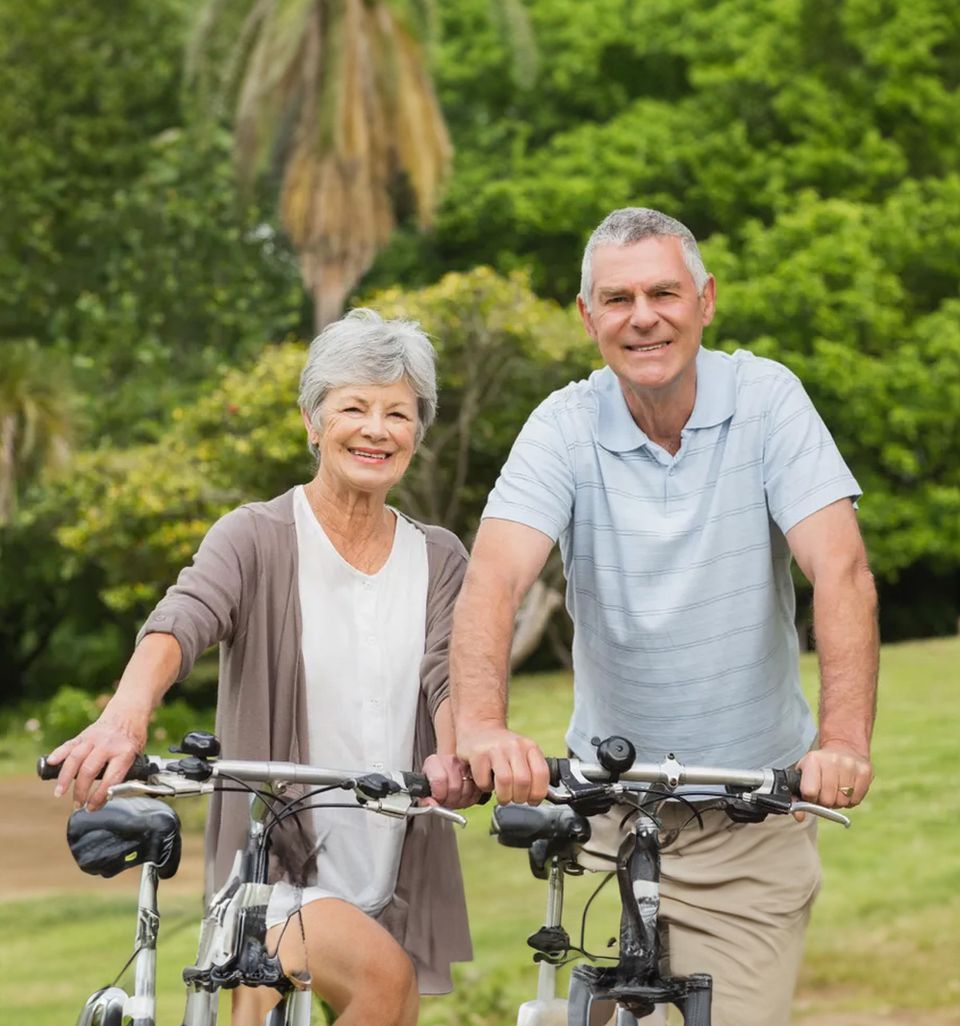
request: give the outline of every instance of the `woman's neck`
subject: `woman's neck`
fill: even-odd
[[[385,506],[385,496],[353,491],[336,492],[319,474],[303,488],[311,509],[334,547],[343,558],[358,570],[367,573],[374,573],[384,565],[392,549],[396,520],[395,514]]]

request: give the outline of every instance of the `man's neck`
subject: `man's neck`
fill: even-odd
[[[679,451],[681,444],[681,432],[692,414],[696,398],[696,377],[694,373],[664,389],[655,391],[632,389],[621,380],[621,388],[629,410],[638,427],[654,442],[672,455]]]

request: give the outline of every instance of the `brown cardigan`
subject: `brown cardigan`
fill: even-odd
[[[209,530],[196,555],[145,622],[137,639],[153,632],[173,634],[183,650],[178,681],[188,674],[199,655],[212,644],[220,642],[220,667],[216,727],[225,758],[309,762],[296,540],[292,490],[270,501],[247,504],[226,514]],[[394,898],[378,918],[412,957],[422,993],[443,993],[451,990],[450,963],[472,959],[462,880],[452,825],[431,817],[418,817],[408,823]],[[446,529],[414,523],[426,536],[428,575],[425,651],[421,666],[421,689],[414,749],[415,769],[437,748],[432,716],[448,694],[448,647],[453,605],[463,579],[467,555],[460,541]],[[248,822],[246,795],[230,793],[211,797],[207,825],[206,887],[208,895],[225,882]],[[293,830],[282,833],[274,843],[273,877],[284,875],[307,884],[314,853],[310,833]]]

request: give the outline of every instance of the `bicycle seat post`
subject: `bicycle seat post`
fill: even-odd
[[[156,1019],[156,974],[157,940],[159,928],[159,916],[157,902],[158,876],[157,866],[150,861],[142,866],[138,903],[138,917],[135,944],[137,951],[134,974],[134,993],[128,1004],[128,1014],[132,1015],[133,1023],[154,1023]]]
[[[564,874],[560,859],[555,856],[551,861],[548,879],[548,892],[545,925],[548,928],[561,926],[563,904]],[[553,1001],[556,997],[556,986],[557,966],[550,961],[545,959],[540,962],[538,974],[537,999],[541,1001]]]

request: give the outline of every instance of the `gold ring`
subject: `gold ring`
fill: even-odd
[[[854,786],[846,786],[844,787],[839,787],[838,791],[846,797],[850,798],[854,791]]]

